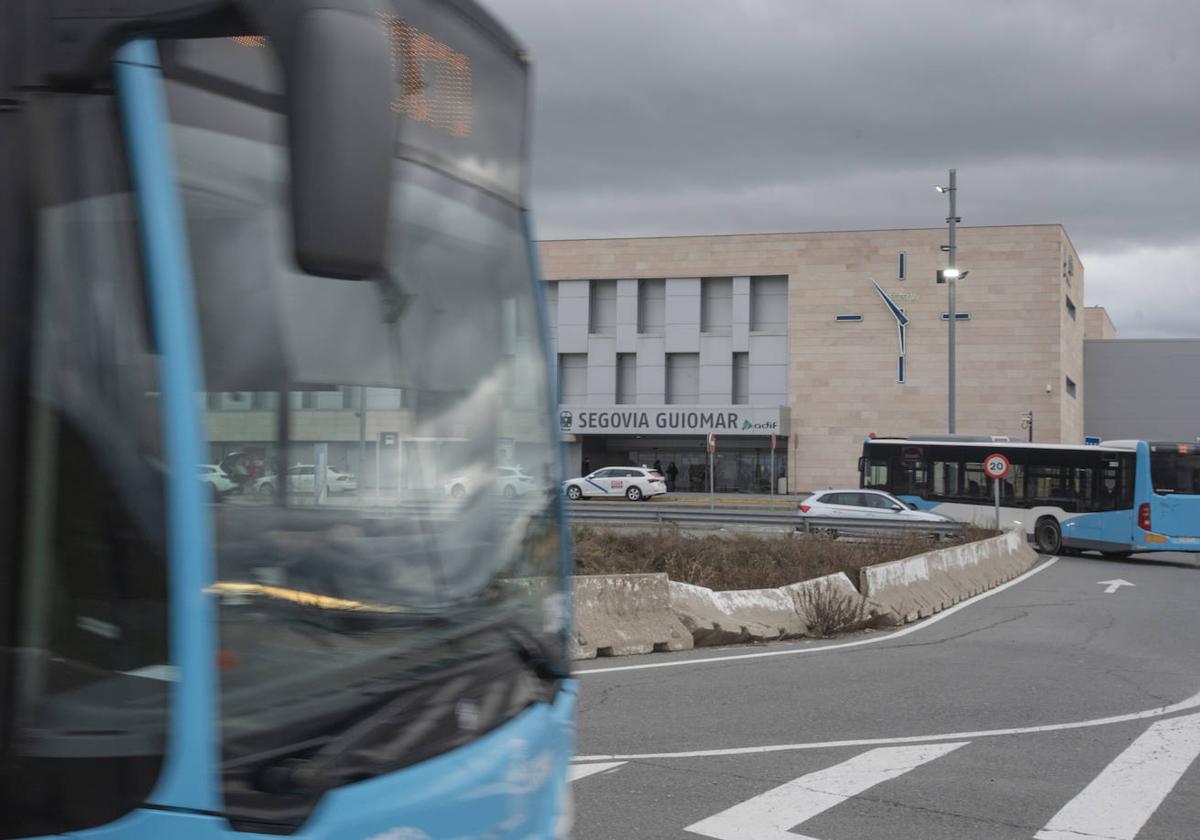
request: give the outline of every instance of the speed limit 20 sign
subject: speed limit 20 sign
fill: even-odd
[[[1010,463],[1005,455],[997,453],[987,456],[984,460],[983,465],[986,475],[994,479],[1002,479],[1009,473],[1010,467]]]

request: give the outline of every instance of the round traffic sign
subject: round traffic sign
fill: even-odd
[[[996,453],[990,455],[985,458],[983,464],[984,470],[988,477],[996,479],[1004,478],[1008,473],[1010,469],[1010,461],[1002,454]]]

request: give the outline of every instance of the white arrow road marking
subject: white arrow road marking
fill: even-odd
[[[1135,587],[1137,585],[1119,578],[1118,579],[1110,580],[1097,582],[1097,585],[1107,585],[1104,594],[1111,594],[1116,592],[1120,587],[1125,586]]]
[[[574,764],[569,767],[568,774],[568,781],[572,782],[619,767],[627,762],[622,761],[604,762],[589,764]]]
[[[1200,713],[1154,723],[1113,761],[1079,794],[1064,806],[1035,837],[1039,840],[1133,840],[1194,760],[1200,755]]]
[[[894,778],[963,746],[968,742],[873,749],[832,767],[805,775],[690,826],[685,831],[718,840],[816,840],[788,830],[874,786]]]

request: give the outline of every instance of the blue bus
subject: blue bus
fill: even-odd
[[[1098,445],[1062,445],[1009,442],[1006,438],[947,439],[909,437],[866,439],[860,463],[861,487],[885,490],[919,509],[936,511],[956,520],[991,526],[994,522],[994,483],[984,475],[983,460],[995,452],[1006,456],[1012,467],[1001,482],[1001,526],[1022,526],[1042,553],[1057,554],[1091,550],[1115,557],[1154,551],[1200,552],[1200,446],[1195,444],[1139,441],[1105,441]]]
[[[125,840],[294,836],[343,840],[566,837],[571,832],[568,784],[576,689],[569,672],[569,551],[557,492],[496,493],[494,478],[506,463],[555,488],[562,476],[545,327],[524,192],[529,64],[518,42],[471,0],[141,0],[133,2],[5,0],[0,9],[0,464],[0,839],[63,836]],[[464,493],[437,502],[404,494],[461,475],[477,477]],[[218,484],[221,457],[247,474]],[[420,440],[419,457],[400,458],[404,440]]]

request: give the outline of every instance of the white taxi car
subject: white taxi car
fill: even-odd
[[[564,491],[568,499],[577,500],[596,497],[615,498],[623,497],[631,501],[641,501],[667,492],[665,479],[657,470],[644,467],[604,467],[586,476],[569,480],[564,483]]]

